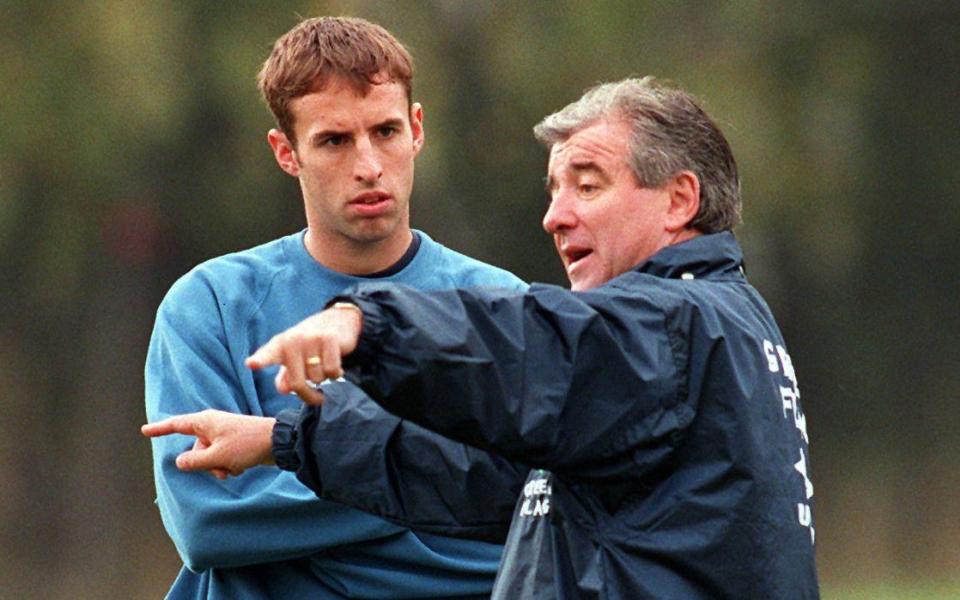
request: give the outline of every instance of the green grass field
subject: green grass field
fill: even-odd
[[[960,581],[949,583],[910,583],[902,582],[894,583],[888,582],[852,585],[846,586],[823,586],[821,591],[823,600],[955,600],[960,599]]]

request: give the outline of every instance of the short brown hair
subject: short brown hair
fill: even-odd
[[[588,90],[580,99],[546,118],[534,128],[535,137],[549,148],[592,123],[602,119],[624,119],[632,128],[629,163],[640,185],[651,188],[659,187],[670,177],[686,169],[697,174],[701,188],[700,209],[688,225],[705,234],[733,229],[741,220],[742,204],[737,166],[731,149],[721,130],[689,93],[660,83],[651,77],[630,78],[617,82],[600,84]]]
[[[274,115],[279,129],[294,143],[293,118],[288,106],[292,100],[324,86],[331,77],[342,78],[364,95],[368,92],[371,85],[388,81],[400,83],[404,89],[409,103],[411,99],[413,67],[411,56],[398,40],[382,27],[362,19],[347,17],[320,17],[304,20],[276,41],[258,76],[258,87]]]

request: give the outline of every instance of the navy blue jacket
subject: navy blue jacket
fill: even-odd
[[[808,439],[794,370],[777,325],[764,301],[743,276],[741,251],[732,233],[720,233],[665,248],[638,267],[592,290],[575,292],[538,284],[524,294],[507,296],[473,289],[428,294],[394,286],[338,298],[356,303],[365,313],[359,348],[347,359],[349,377],[389,411],[445,436],[535,467],[517,503],[494,591],[494,598],[729,598],[734,599],[817,598]],[[365,506],[346,480],[324,488],[326,495],[372,511],[388,507],[395,518],[435,493],[429,486],[401,491],[387,475],[377,506]],[[469,493],[461,503],[433,503],[432,525],[459,527],[471,510]]]
[[[506,540],[515,502],[529,468],[506,460],[497,455],[456,442],[385,412],[357,387],[347,382],[334,382],[322,385],[325,401],[323,408],[306,406],[301,410],[284,410],[279,413],[273,432],[273,456],[279,468],[296,472],[298,479],[322,497],[339,501],[406,526],[416,523],[418,531],[444,536],[478,540],[502,545]]]

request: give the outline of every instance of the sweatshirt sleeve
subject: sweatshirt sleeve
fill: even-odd
[[[402,530],[398,526],[341,505],[320,500],[297,480],[294,474],[270,467],[258,467],[223,482],[206,473],[183,473],[175,467],[175,456],[193,446],[193,436],[173,435],[152,439],[157,501],[164,524],[185,564],[192,570],[270,562],[308,555],[337,545],[382,537]],[[252,376],[245,372],[242,378],[227,343],[220,305],[210,287],[199,278],[190,276],[176,284],[160,307],[150,343],[145,372],[147,418],[151,422],[175,415],[212,408],[243,414],[262,414]]]
[[[642,294],[617,294],[607,286],[578,294],[554,286],[534,285],[526,294],[506,295],[475,289],[425,293],[398,287],[367,291],[333,300],[355,302],[364,312],[363,330],[357,350],[345,360],[349,376],[387,410],[438,433],[534,467],[549,469],[569,479],[593,482],[641,478],[667,461],[695,412],[686,399],[685,368],[687,351],[679,337],[670,335],[664,312]]]
[[[474,539],[501,544],[505,541],[514,506],[521,490],[527,469],[498,456],[448,439],[386,412],[353,384],[342,382],[324,386],[325,402],[322,407],[305,406],[299,411],[280,412],[274,435],[274,453],[278,466],[295,471],[300,480],[323,497],[350,505],[418,530],[436,534]]]

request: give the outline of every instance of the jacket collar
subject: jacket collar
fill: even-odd
[[[701,235],[687,241],[664,248],[636,267],[635,271],[665,278],[691,278],[712,277],[735,274],[743,277],[743,260],[742,251],[733,233],[728,230],[720,233]]]

